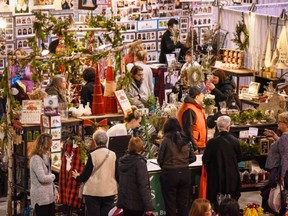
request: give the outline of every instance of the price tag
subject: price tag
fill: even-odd
[[[257,137],[258,135],[258,128],[254,127],[249,127],[249,135],[250,137],[253,136]]]

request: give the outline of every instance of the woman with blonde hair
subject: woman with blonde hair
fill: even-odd
[[[191,207],[189,214],[189,216],[210,216],[214,215],[214,212],[210,203],[209,200],[200,198],[199,198],[195,200],[194,201]]]
[[[58,99],[58,102],[66,102],[65,93],[66,85],[66,81],[65,77],[61,74],[56,74],[52,79],[50,83],[46,88],[45,90],[48,95],[56,95]]]
[[[37,138],[35,147],[30,154],[31,157],[30,162],[30,170],[31,190],[30,188],[31,204],[32,208],[34,208],[36,216],[55,216],[55,200],[57,203],[59,196],[53,182],[55,179],[55,175],[51,173],[50,154],[50,149],[52,145],[52,135],[45,133],[43,133]]]
[[[144,50],[143,45],[144,44],[140,43],[136,45],[135,45],[130,48],[128,52],[125,56],[124,58],[125,62],[125,65],[129,65],[127,64],[132,63],[134,62],[134,57],[137,51],[142,50]],[[144,60],[145,62],[146,64],[146,59]]]
[[[132,137],[129,142],[128,147],[128,153],[119,159],[119,181],[118,200],[117,207],[122,208],[124,216],[138,216],[147,215],[151,215],[153,208],[151,196],[151,192],[148,172],[147,170],[146,159],[141,155],[144,150],[144,145],[142,140],[138,137]]]
[[[108,129],[107,133],[108,137],[118,136],[127,135],[129,130],[132,129],[134,129],[140,126],[140,121],[141,123],[142,116],[140,112],[137,108],[136,106],[131,106],[131,109],[127,109],[125,112],[124,119],[124,123],[117,124]]]

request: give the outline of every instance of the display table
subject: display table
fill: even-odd
[[[78,117],[78,119],[85,120],[91,120],[96,121],[94,122],[100,121],[104,119],[108,119],[108,121],[123,121],[124,116],[123,113],[114,113],[116,114],[111,114],[99,115],[83,116]]]
[[[230,69],[219,67],[212,66],[212,69],[218,69],[222,70],[228,75],[235,76],[237,80],[237,93],[239,96],[239,83],[240,77],[249,77],[254,76],[255,71],[254,71],[250,69],[245,68],[237,69]]]
[[[253,106],[255,108],[257,108],[260,104],[260,102],[253,100],[244,99],[240,99],[242,108],[243,110],[243,104],[247,104]]]
[[[150,182],[152,201],[153,205],[155,209],[153,212],[157,215],[166,215],[165,208],[164,200],[163,200],[160,182],[160,177],[161,169],[158,164],[156,159],[151,159],[147,161],[147,166],[150,178]],[[189,165],[189,167],[191,171],[191,187],[189,191],[190,195],[190,201],[189,199],[190,204],[197,198],[198,198],[199,185],[201,173],[202,161],[202,155],[196,155],[197,160],[193,163]]]

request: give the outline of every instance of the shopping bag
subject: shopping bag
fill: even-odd
[[[280,184],[276,184],[278,185],[274,188],[271,188],[270,191],[268,200],[268,204],[271,209],[276,212],[279,213],[281,208],[281,188]]]
[[[116,207],[114,207],[109,211],[108,216],[122,216],[123,214],[123,209],[119,208],[115,206]]]
[[[202,165],[201,175],[200,180],[199,198],[203,198],[206,199],[207,187],[207,173],[204,165]]]

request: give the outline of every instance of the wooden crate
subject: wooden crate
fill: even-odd
[[[220,48],[222,49],[219,49],[217,57],[217,60],[222,62],[224,64],[231,64],[238,65],[235,67],[239,68],[243,68],[244,66],[244,59],[245,51],[241,50],[235,50]]]

